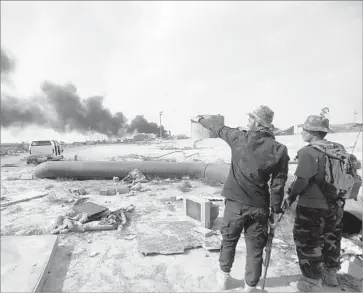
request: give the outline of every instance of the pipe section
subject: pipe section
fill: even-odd
[[[224,183],[228,176],[230,165],[226,164],[187,163],[180,163],[153,161],[140,161],[120,162],[98,161],[49,161],[39,165],[35,168],[34,175],[39,178],[64,178],[89,179],[111,179],[115,176],[122,178],[128,175],[129,172],[135,169],[139,169],[143,174],[155,176],[163,178],[180,178],[184,176],[188,176],[195,179],[199,178]],[[345,208],[345,212],[349,213],[362,221],[362,202],[348,199]],[[293,176],[289,176],[285,188],[289,187],[293,179]]]

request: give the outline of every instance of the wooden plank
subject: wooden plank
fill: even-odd
[[[49,194],[47,192],[46,194],[36,195],[38,196],[29,197],[13,201],[4,203],[1,203],[1,207],[4,207],[18,203],[28,201],[34,199],[41,198]]]

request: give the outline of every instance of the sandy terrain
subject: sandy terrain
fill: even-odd
[[[13,180],[23,173],[33,172],[34,167],[27,166],[21,156],[2,158],[0,164],[17,163],[18,167],[1,167],[1,176],[2,196],[14,198],[47,193],[46,197],[12,205],[3,209],[1,213],[1,235],[34,235],[49,234],[50,228],[57,216],[63,215],[71,209],[72,203],[68,200],[78,197],[69,193],[68,189],[83,188],[87,190],[90,200],[113,210],[133,204],[136,208],[124,230],[120,232],[115,231],[74,233],[59,235],[59,245],[43,290],[49,292],[67,291],[72,292],[145,292],[217,292],[215,273],[218,267],[218,252],[208,252],[202,248],[189,249],[184,254],[143,256],[138,249],[137,223],[161,220],[182,220],[182,201],[176,199],[183,195],[183,191],[179,189],[183,182],[172,180],[154,180],[142,184],[147,191],[137,193],[133,196],[122,195],[108,196],[99,195],[100,187],[120,185],[111,181],[92,180],[84,181],[39,179],[27,180]],[[169,154],[160,158],[175,161],[230,162],[230,150],[222,140],[210,139],[196,143],[197,148],[193,149],[193,142],[188,140],[145,145],[118,145],[96,146],[66,149],[64,155],[71,160],[76,153],[79,160],[114,160],[118,161],[139,159],[139,155],[156,157]],[[295,292],[288,284],[299,277],[299,270],[292,235],[293,215],[287,213],[276,233],[266,287],[267,292]],[[243,285],[245,249],[243,236],[238,245],[235,263],[232,272],[233,281],[230,290],[240,290]],[[220,194],[222,186],[218,184],[209,185],[202,181],[190,180],[192,187],[189,193],[208,196]],[[291,159],[295,157],[297,151],[302,145],[299,136],[277,138],[288,146]],[[341,276],[342,287],[334,289],[340,292],[342,288],[346,291],[361,292],[361,283],[346,276]],[[354,144],[357,133],[331,135],[331,139],[341,142],[348,148]],[[347,251],[362,252],[349,240],[343,239],[343,248]],[[362,160],[362,145],[360,139],[354,153]],[[220,205],[220,216],[223,216],[223,202],[214,202]],[[326,292],[332,292],[332,288],[326,288]],[[213,228],[218,229],[218,220]],[[292,164],[290,172],[295,171]]]

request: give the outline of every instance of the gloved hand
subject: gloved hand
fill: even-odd
[[[292,202],[289,198],[287,194],[283,200],[281,208],[282,206],[282,210],[284,210],[290,207],[292,203]]]
[[[268,223],[271,229],[275,229],[279,220],[279,219],[281,215],[282,214],[275,213],[271,213],[270,218],[269,216],[269,221]]]

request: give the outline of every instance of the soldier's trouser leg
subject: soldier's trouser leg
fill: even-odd
[[[323,236],[324,218],[326,211],[321,209],[315,209],[297,205],[296,212],[295,222],[293,230],[294,239],[298,258],[301,271],[304,276],[313,279],[320,279],[322,276],[322,260],[323,262],[322,253],[322,249],[324,242]]]
[[[343,212],[344,212],[342,207],[336,207],[330,209],[325,221],[323,236],[324,236],[324,244],[322,254],[323,252],[323,258],[325,266],[329,269],[333,269],[338,270],[340,269],[340,262],[339,262],[341,247],[341,243],[343,226],[343,222],[342,220],[343,216]]]
[[[247,285],[254,287],[256,286],[260,279],[262,271],[263,255],[263,250],[266,245],[267,241],[268,218],[269,212],[260,209],[252,208],[250,214],[251,216],[247,219],[245,224],[244,231],[245,240],[247,251],[245,271],[245,281]]]
[[[219,261],[220,265],[220,269],[224,272],[229,273],[232,267],[234,261],[235,255],[236,246],[239,240],[244,224],[244,216],[241,209],[243,207],[238,207],[236,202],[226,200],[226,202],[223,219],[221,230],[222,240]]]

